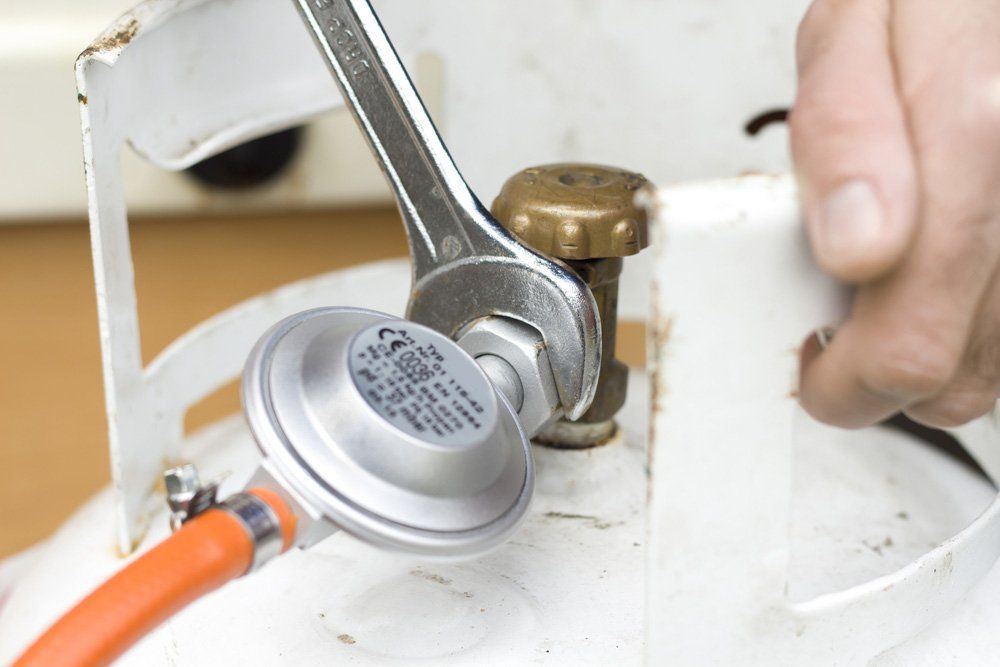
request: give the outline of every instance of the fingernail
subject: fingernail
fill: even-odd
[[[840,186],[829,195],[823,204],[820,216],[813,223],[813,240],[817,251],[825,261],[836,263],[856,259],[858,254],[866,251],[880,237],[885,219],[881,204],[873,187],[865,181],[855,180]]]
[[[820,347],[823,349],[827,348],[831,344],[837,328],[833,326],[825,326],[818,329],[814,332],[816,340]]]

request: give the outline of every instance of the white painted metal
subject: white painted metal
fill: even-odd
[[[655,373],[650,472],[650,543],[647,578],[647,658],[651,664],[861,664],[909,639],[945,614],[1000,558],[1000,496],[962,530],[901,567],[841,590],[826,588],[822,594],[793,601],[789,596],[789,518],[792,507],[793,441],[805,428],[813,448],[831,447],[859,437],[842,431],[810,428],[794,398],[798,345],[812,329],[841,319],[845,293],[810,262],[792,178],[759,177],[661,189],[651,204],[656,214],[653,333]],[[1000,428],[994,415],[954,432],[995,484],[1000,481]],[[839,505],[842,500],[834,493],[828,502]]]
[[[84,4],[62,0],[51,3],[39,3],[32,0],[4,0],[0,7],[0,119],[0,219],[72,213],[79,217],[86,207],[86,192],[82,186],[79,141],[79,126],[72,63],[77,54],[112,18],[134,4],[134,0],[93,0]]]
[[[747,119],[763,110],[790,104],[794,83],[792,51],[794,28],[808,0],[717,0],[713,2],[658,2],[651,0],[512,0],[469,3],[461,0],[376,0],[375,4],[455,156],[474,188],[487,199],[509,175],[527,164],[564,160],[605,161],[673,180],[785,169],[785,133],[779,126],[751,139],[741,129]],[[137,212],[208,212],[286,208],[388,200],[384,183],[346,112],[324,113],[340,104],[331,82],[318,82],[312,95],[275,84],[276,76],[299,57],[292,80],[323,71],[288,0],[157,0],[136,11],[158,24],[160,50],[142,70],[132,99],[150,122],[175,126],[201,149],[221,147],[203,134],[202,120],[235,120],[241,109],[260,126],[247,136],[273,126],[272,102],[285,101],[311,119],[305,149],[288,173],[274,183],[245,193],[214,192],[125,150],[122,157],[130,207]],[[70,62],[82,48],[129,0],[39,5],[28,0],[5,0],[0,11],[0,87],[9,97],[0,108],[0,124],[5,130],[0,148],[0,219],[82,214],[86,201],[81,179],[76,109]],[[214,91],[211,103],[201,97],[196,120],[184,104]],[[180,15],[196,16],[201,26],[192,32]]]

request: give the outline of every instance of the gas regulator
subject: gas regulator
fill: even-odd
[[[367,0],[297,0],[299,10],[392,187],[407,230],[413,265],[413,283],[406,319],[354,308],[323,308],[296,314],[274,325],[252,350],[242,380],[244,414],[264,458],[248,488],[266,488],[278,494],[297,517],[294,545],[308,547],[339,528],[377,546],[432,556],[453,557],[477,554],[500,543],[515,530],[528,508],[535,480],[529,439],[560,447],[588,447],[604,442],[615,432],[614,415],[624,402],[627,370],[614,356],[618,279],[624,258],[646,246],[646,218],[632,200],[646,180],[638,174],[596,165],[559,164],[529,168],[510,178],[488,212],[460,175]],[[166,473],[175,527],[220,504],[189,465]],[[259,506],[259,517],[247,525],[256,543],[255,568],[283,549],[279,522],[263,501],[241,493],[239,503]]]

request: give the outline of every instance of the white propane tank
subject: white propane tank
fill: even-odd
[[[148,636],[120,659],[122,665],[439,664],[866,664],[889,665],[991,664],[1000,649],[1000,571],[994,565],[1000,555],[1000,426],[988,417],[952,433],[971,459],[964,461],[883,426],[851,433],[821,426],[800,412],[794,397],[795,349],[808,332],[839,319],[846,295],[813,266],[802,234],[795,187],[790,177],[754,176],[663,188],[646,198],[655,247],[627,264],[622,280],[619,319],[645,323],[650,333],[648,373],[633,368],[617,435],[605,445],[577,451],[534,446],[536,489],[527,520],[503,546],[471,561],[439,561],[383,552],[340,532],[307,550],[292,552],[195,603]],[[190,330],[145,368],[137,360],[139,334],[119,154],[129,142],[154,162],[172,168],[327,109],[336,93],[315,63],[291,78],[279,60],[254,73],[265,90],[286,82],[282,96],[241,95],[225,86],[248,86],[243,30],[256,21],[290,30],[294,23],[271,20],[278,4],[247,0],[161,0],[140,5],[128,18],[139,23],[128,44],[100,40],[79,65],[86,157],[115,484],[89,502],[47,541],[0,565],[0,662],[9,662],[67,608],[127,562],[119,550],[145,551],[168,533],[168,510],[155,485],[168,461],[191,461],[208,477],[224,475],[223,494],[240,489],[258,464],[258,452],[241,417],[233,415],[185,438],[182,415],[199,399],[237,377],[255,340],[272,324],[290,313],[322,305],[356,306],[402,315],[411,276],[406,261],[380,262],[301,281],[239,304]],[[750,93],[727,64],[759,57],[761,39],[733,40],[710,19],[751,11],[735,0],[721,3],[686,3],[690,30],[679,37],[727,80],[735,104],[710,103],[740,115]],[[644,169],[656,183],[671,182],[689,160],[704,175],[769,165],[775,151],[756,161],[749,138],[731,162],[718,162],[736,138],[705,132],[706,142],[677,153],[668,169]],[[148,75],[166,40],[191,45],[208,35],[229,35],[189,54],[195,81],[163,67]],[[761,89],[790,98],[790,73],[760,74]],[[183,109],[212,108],[208,115],[179,114],[189,125],[156,122]],[[471,177],[489,181],[490,165]],[[627,153],[608,161],[634,164]]]
[[[387,659],[444,664],[608,664],[638,664],[659,638],[687,625],[696,639],[661,649],[672,664],[699,664],[718,645],[724,655],[743,654],[746,663],[768,664],[776,654],[800,664],[980,664],[999,647],[993,623],[1000,620],[1000,579],[995,568],[966,598],[896,648],[851,641],[885,629],[876,618],[868,629],[846,626],[836,651],[809,636],[807,618],[790,627],[775,609],[741,599],[761,583],[748,579],[732,590],[732,604],[711,599],[717,584],[748,576],[743,559],[754,551],[729,543],[730,551],[713,551],[727,536],[709,533],[713,524],[758,506],[768,487],[787,485],[790,522],[774,521],[791,538],[786,587],[789,600],[819,600],[842,588],[892,589],[892,579],[932,547],[963,546],[950,537],[989,506],[996,492],[990,482],[961,462],[896,431],[880,428],[850,433],[822,427],[798,412],[788,390],[794,358],[777,331],[779,303],[815,310],[803,304],[825,300],[798,237],[793,187],[788,179],[751,178],[740,181],[683,187],[659,194],[658,202],[697,207],[691,223],[718,238],[675,241],[691,254],[699,246],[721,259],[738,250],[755,268],[791,252],[769,272],[786,287],[766,297],[733,265],[717,279],[731,288],[703,292],[734,300],[697,310],[704,346],[731,349],[717,354],[724,361],[786,355],[789,361],[764,377],[741,379],[684,345],[683,312],[675,315],[669,343],[654,322],[652,359],[671,355],[653,393],[656,420],[667,419],[686,403],[701,407],[674,427],[654,426],[656,451],[647,451],[650,391],[647,375],[633,370],[619,434],[606,445],[581,451],[534,447],[538,485],[527,522],[509,542],[487,556],[464,562],[428,561],[380,551],[340,532],[311,549],[290,554],[192,605],[128,652],[120,664],[153,665],[384,663]],[[0,660],[9,660],[66,608],[126,562],[114,550],[114,495],[109,488],[88,503],[48,541],[6,566],[8,589],[0,617]],[[226,475],[223,491],[240,489],[259,457],[241,417],[233,416],[201,430],[184,443],[183,453],[209,476]],[[355,268],[318,279],[355,303],[402,305],[409,270],[405,262],[393,261]],[[642,316],[650,273],[664,270],[670,254],[660,247],[652,264],[640,260],[625,272],[620,316],[633,321]],[[677,396],[677,386],[691,381],[686,364],[702,365],[697,375],[764,396],[735,406],[698,392]],[[669,526],[654,522],[658,493],[671,494],[656,477],[661,465],[678,466],[668,482],[681,488],[689,504],[674,507]],[[773,431],[774,416],[794,413],[782,438],[790,448],[780,466],[759,437]],[[671,592],[686,599],[688,616],[643,620]],[[955,570],[961,561],[979,561],[982,570],[995,560],[996,543],[946,559]],[[168,534],[166,505],[153,513],[142,550]],[[979,422],[958,434],[996,448],[996,427]],[[907,599],[894,613],[906,619],[924,615],[932,599]],[[725,625],[734,612],[756,619],[745,633],[732,635]],[[743,479],[760,486],[758,497],[728,498],[724,489],[741,489]],[[954,587],[953,570],[938,572],[935,593]],[[738,468],[727,465],[731,447],[745,449],[747,461]],[[702,293],[675,281],[670,301]],[[770,346],[753,347],[754,332],[770,328]],[[316,287],[315,282],[279,290],[279,299]],[[741,318],[745,340],[733,339],[732,318]],[[739,419],[741,428],[715,433],[716,425]],[[669,428],[689,430],[689,438],[668,438]],[[782,387],[782,395],[767,395],[766,386]],[[768,532],[768,524],[756,523],[753,532]],[[785,243],[771,231],[783,226]],[[769,414],[747,414],[759,406]]]

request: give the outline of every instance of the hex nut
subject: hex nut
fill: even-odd
[[[505,317],[487,317],[476,321],[465,327],[457,339],[458,345],[474,358],[486,355],[494,355],[508,362],[517,373],[521,381],[523,401],[518,416],[527,435],[531,437],[563,413],[543,339],[538,331],[525,323]]]
[[[505,360],[493,354],[484,354],[475,358],[475,360],[498,389],[510,402],[515,411],[519,412],[523,405],[523,387],[519,376],[513,366]]]

